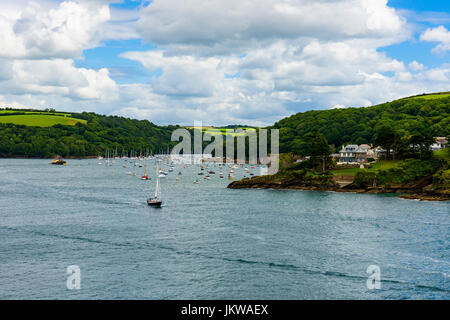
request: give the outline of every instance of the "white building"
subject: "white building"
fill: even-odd
[[[430,148],[432,151],[436,151],[447,147],[448,143],[448,142],[447,138],[443,137],[435,137],[435,141],[430,147]]]
[[[347,164],[366,163],[367,161],[367,154],[369,149],[366,147],[371,147],[367,145],[363,145],[359,146],[354,144],[350,144],[348,145],[343,147],[340,152],[340,155],[338,164]]]

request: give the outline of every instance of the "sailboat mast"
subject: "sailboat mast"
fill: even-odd
[[[158,165],[156,171],[157,177],[156,186],[155,193],[154,197],[157,199],[158,198],[159,190],[159,180],[160,182],[159,173],[158,167],[159,167]]]

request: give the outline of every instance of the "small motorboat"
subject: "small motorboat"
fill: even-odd
[[[65,160],[61,159],[56,159],[52,161],[51,164],[54,165],[65,165],[67,164]]]

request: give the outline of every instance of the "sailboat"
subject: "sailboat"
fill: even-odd
[[[144,166],[144,175],[140,178],[143,180],[149,180],[149,178],[146,173],[146,163]]]
[[[153,198],[150,198],[146,201],[149,206],[157,207],[161,207],[162,203],[161,193],[160,186],[160,181],[159,176],[157,173],[157,177],[155,193]]]

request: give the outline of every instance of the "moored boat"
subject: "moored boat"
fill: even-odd
[[[143,180],[149,180],[149,178],[146,173],[146,165],[144,165],[144,175],[140,178]]]
[[[61,159],[56,159],[52,161],[51,164],[54,165],[65,165],[67,164],[65,160]]]

